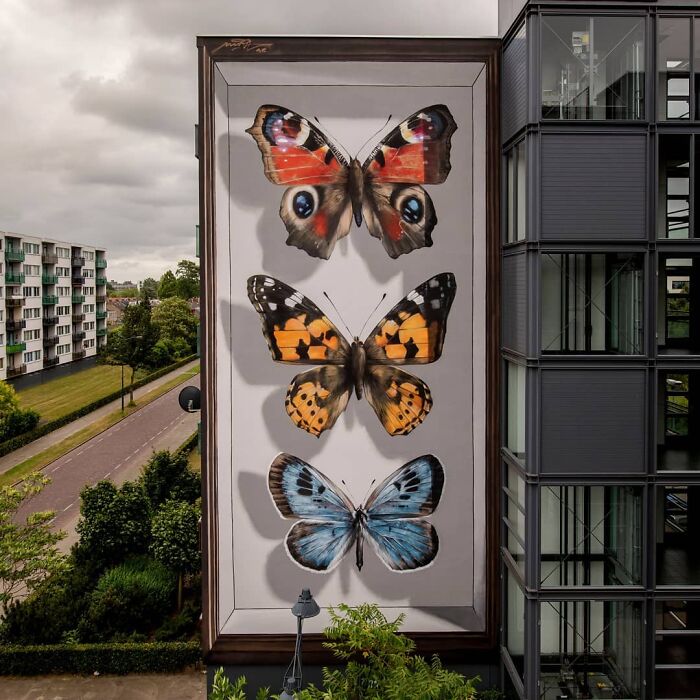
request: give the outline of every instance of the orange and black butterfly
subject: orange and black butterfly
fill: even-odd
[[[358,227],[364,219],[372,236],[380,239],[390,257],[394,258],[417,249],[432,246],[431,234],[437,222],[434,205],[422,184],[441,184],[450,172],[451,137],[457,127],[448,107],[439,104],[423,108],[405,119],[382,139],[361,165],[358,159],[344,154],[320,129],[298,113],[278,105],[263,105],[258,110],[253,124],[247,131],[255,140],[262,154],[265,174],[272,183],[287,186],[280,205],[280,214],[289,235],[286,243],[304,250],[313,257],[329,258],[337,241],[349,233],[353,217]]]
[[[263,329],[273,360],[283,363],[319,366],[295,376],[288,389],[285,402],[286,411],[296,426],[317,437],[332,427],[345,408],[353,388],[359,400],[364,394],[389,435],[407,435],[423,421],[433,406],[429,387],[421,380],[398,366],[433,363],[440,358],[445,336],[447,319],[456,291],[456,282],[453,273],[445,272],[428,279],[403,298],[377,325],[364,342],[356,337],[350,343],[315,303],[290,286],[269,276],[257,275],[248,279],[248,297],[261,318]]]

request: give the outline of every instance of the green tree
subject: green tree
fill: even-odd
[[[159,338],[174,341],[181,339],[185,340],[191,350],[196,346],[197,328],[197,320],[185,299],[174,297],[163,300],[153,309],[152,316],[153,324],[159,329]]]
[[[188,260],[182,260],[178,263],[175,275],[177,279],[178,296],[184,299],[189,299],[193,297],[199,297],[200,291],[200,269],[198,263]]]
[[[144,467],[140,478],[140,482],[154,510],[168,500],[176,500],[194,503],[199,497],[201,492],[200,477],[189,468],[186,455],[180,452],[172,453],[166,450],[154,453]]]
[[[158,297],[158,281],[153,278],[148,277],[144,279],[141,283],[141,291],[143,295],[144,291],[150,299],[154,299]]]
[[[4,381],[0,381],[0,442],[6,441],[13,437],[33,429],[37,424],[40,418],[39,413],[32,409],[23,410],[20,406],[17,394],[13,387]]]
[[[200,562],[199,539],[198,535],[200,512],[199,506],[182,501],[169,500],[162,505],[153,517],[152,523],[150,553],[158,561],[178,573],[178,610],[182,609],[182,595],[184,575],[194,573],[200,570]]]
[[[80,538],[74,550],[76,561],[100,572],[108,567],[121,563],[129,556],[146,553],[150,540],[151,510],[149,501],[139,483],[127,482],[119,489],[110,481],[101,481],[93,486],[86,486],[80,493],[81,503],[80,512],[81,516],[76,528]]]
[[[133,385],[135,372],[141,368],[149,366],[153,348],[158,340],[158,329],[152,322],[150,304],[147,300],[143,300],[138,303],[127,307],[124,312],[122,319],[122,325],[109,334],[106,347],[102,356],[102,361],[108,364],[129,366],[130,373],[129,386],[130,404],[133,404]]]
[[[14,412],[20,409],[19,403],[19,399],[15,390],[11,385],[4,381],[0,381],[0,418],[12,412]]]
[[[164,299],[177,296],[178,292],[178,283],[174,274],[171,270],[167,270],[161,277],[158,285],[157,294],[159,299]]]
[[[47,577],[62,570],[65,563],[65,557],[56,547],[57,543],[65,537],[65,532],[52,532],[50,523],[56,513],[50,511],[34,512],[27,515],[21,523],[17,516],[20,507],[24,506],[50,482],[49,478],[37,473],[29,475],[18,487],[7,486],[0,488],[0,603],[6,605],[20,592],[31,592]]]

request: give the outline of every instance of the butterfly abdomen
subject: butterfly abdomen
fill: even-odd
[[[351,365],[352,373],[352,378],[358,400],[362,398],[364,379],[367,361],[366,351],[362,342],[357,338],[355,338],[352,345]]]

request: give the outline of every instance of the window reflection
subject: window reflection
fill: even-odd
[[[507,363],[507,435],[506,446],[516,457],[525,460],[525,427],[526,367],[512,363]]]
[[[697,545],[700,534],[700,486],[690,485],[657,486],[657,567],[656,578],[658,586],[675,585],[700,585],[700,552]]]
[[[526,239],[526,151],[525,142],[522,141],[509,151],[507,158],[507,243],[515,242]]]
[[[658,470],[675,471],[696,471],[700,469],[700,370],[693,370],[682,372],[660,371],[658,382],[658,411],[657,438]]]
[[[586,119],[605,120],[614,119],[635,120],[644,118],[644,19],[640,17],[549,16],[542,18],[542,115],[544,119]]]
[[[659,120],[690,119],[690,78],[691,74],[690,53],[690,20],[686,18],[659,18],[657,24],[657,33],[658,41],[657,50],[658,72],[658,106]]]
[[[668,698],[697,698],[697,690],[700,686],[700,601],[684,600],[667,600],[657,602],[656,607],[655,657],[656,665],[656,699],[661,700]]]

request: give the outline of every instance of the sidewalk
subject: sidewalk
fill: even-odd
[[[60,675],[23,678],[0,678],[0,700],[204,700],[206,696],[206,675],[198,670],[179,674],[139,674],[123,676],[80,676]]]
[[[91,424],[97,420],[119,409],[122,401],[118,399],[36,440],[31,443],[0,458],[0,474],[29,458],[39,453]],[[141,397],[190,369],[200,362],[197,359],[157,379],[134,391],[135,398]],[[125,394],[125,403],[129,400],[128,393]]]

